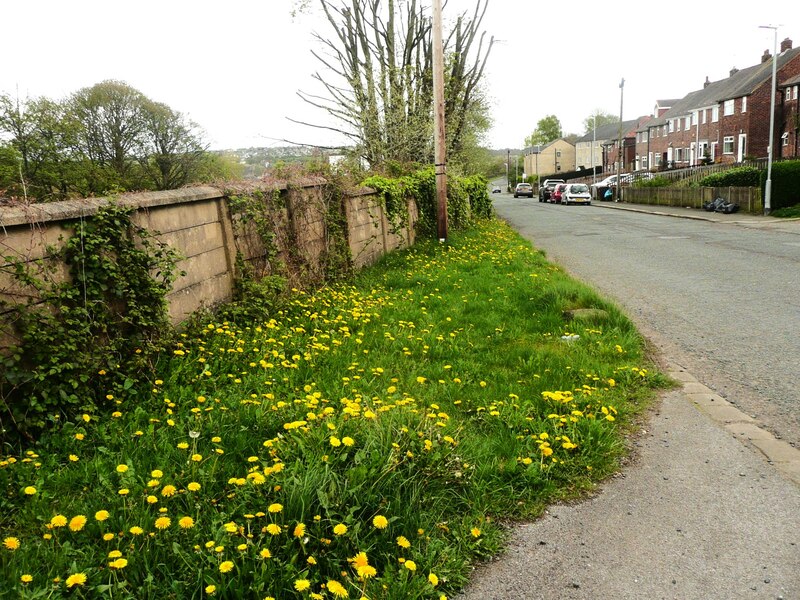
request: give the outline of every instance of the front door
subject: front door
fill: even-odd
[[[742,162],[746,154],[746,134],[739,134],[738,141],[738,159],[737,157],[738,162]]]

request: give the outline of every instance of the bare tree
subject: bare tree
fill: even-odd
[[[339,127],[305,124],[338,132],[351,140],[371,165],[379,165],[388,161],[409,162],[432,162],[433,154],[431,16],[421,0],[318,0],[334,33],[330,38],[315,34],[325,52],[312,51],[324,68],[313,76],[323,87],[325,94],[298,93],[303,100],[324,111],[338,122]],[[459,15],[445,40],[446,68],[446,113],[448,133],[448,154],[457,156],[462,150],[469,128],[488,121],[469,117],[477,110],[487,110],[478,92],[493,40],[478,32],[489,0],[477,0],[474,13]]]

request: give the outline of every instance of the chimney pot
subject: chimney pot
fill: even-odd
[[[791,39],[787,37],[781,42],[780,51],[783,52],[787,51],[792,49],[792,45],[793,43]]]
[[[765,49],[764,54],[763,54],[761,59],[761,63],[764,63],[770,60],[772,57],[768,49]]]
[[[705,88],[709,86],[711,82],[710,81],[708,76],[707,75],[703,87]]]
[[[730,76],[732,76],[736,74],[739,71],[738,68],[734,67],[730,70]]]

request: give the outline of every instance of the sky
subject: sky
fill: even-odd
[[[300,100],[297,91],[319,92],[311,75],[325,68],[310,53],[321,46],[312,33],[328,36],[329,30],[312,0],[310,12],[292,17],[297,0],[228,0],[221,2],[174,0],[12,0],[3,5],[3,63],[0,67],[0,92],[14,96],[62,99],[78,90],[107,79],[120,80],[189,117],[203,127],[211,149],[287,145],[287,141],[325,146],[343,143],[343,139],[323,130],[297,125],[288,119],[334,125],[323,113]],[[483,141],[490,149],[520,148],[539,120],[551,114],[559,117],[564,133],[584,134],[582,122],[596,110],[619,115],[621,100],[624,121],[651,113],[657,99],[678,99],[701,87],[707,76],[712,82],[727,77],[732,67],[742,68],[759,63],[765,50],[773,51],[774,31],[758,25],[778,25],[778,45],[787,36],[800,45],[800,4],[793,0],[768,0],[758,12],[723,8],[719,3],[676,0],[666,4],[635,4],[628,0],[537,2],[530,0],[490,0],[482,28],[496,40],[487,67],[485,90],[490,100],[493,125]],[[460,11],[473,10],[477,0],[447,0],[444,10],[445,28]]]

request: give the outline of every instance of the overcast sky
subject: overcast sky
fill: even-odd
[[[190,116],[205,129],[212,149],[284,145],[282,139],[323,145],[341,142],[328,134],[291,123],[286,117],[319,122],[324,116],[297,99],[296,90],[316,91],[311,75],[320,68],[309,49],[319,46],[311,36],[312,31],[327,34],[326,24],[313,14],[291,18],[292,0],[228,0],[221,2],[170,0],[8,0],[3,3],[3,63],[0,69],[0,93],[61,98],[106,79],[122,80],[152,98]],[[519,148],[541,118],[554,113],[566,132],[582,134],[582,121],[595,110],[619,114],[620,80],[624,77],[623,116],[625,120],[651,113],[656,99],[679,98],[701,87],[707,76],[713,81],[727,77],[732,67],[742,68],[758,63],[765,49],[773,50],[774,33],[758,25],[779,25],[778,44],[787,36],[800,44],[800,4],[795,0],[768,0],[747,11],[728,3],[675,0],[665,4],[634,3],[629,0],[579,1],[490,0],[483,28],[498,40],[491,54],[486,81],[495,123],[484,142],[491,148]],[[450,0],[445,9],[445,21],[475,4],[476,0]]]

